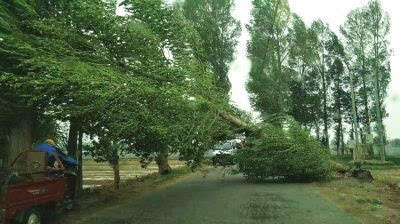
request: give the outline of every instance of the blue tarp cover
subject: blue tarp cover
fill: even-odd
[[[44,143],[44,144],[37,145],[34,149],[34,150],[46,152],[52,153],[56,155],[62,160],[70,165],[76,165],[78,164],[76,160],[71,157],[66,155],[60,151],[55,147],[51,145],[47,144]],[[50,153],[49,156],[51,156]]]

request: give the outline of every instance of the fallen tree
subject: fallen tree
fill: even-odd
[[[315,150],[322,152],[320,148],[315,144],[316,140],[297,127],[294,134],[292,129],[291,137],[285,135],[285,130],[277,135],[273,136],[269,131],[261,126],[254,126],[250,125],[238,118],[224,111],[217,111],[220,116],[237,128],[246,129],[253,134],[252,145],[247,144],[247,147],[254,148],[244,153],[244,149],[240,152],[242,159],[245,157],[258,157],[254,160],[250,159],[243,160],[235,158],[237,162],[245,163],[245,169],[254,169],[243,171],[251,175],[257,179],[264,178],[268,175],[275,172],[275,177],[283,174],[278,169],[286,169],[285,173],[291,173],[287,171],[292,169],[292,179],[300,179],[305,178],[307,179],[320,178],[327,175],[324,162],[324,156],[321,157],[317,155],[312,156],[313,162],[320,161],[320,163],[312,167],[302,163],[308,160],[305,154],[314,153],[310,148],[312,145]],[[345,166],[329,158],[330,170],[346,176],[353,177],[363,181],[371,181],[374,179],[370,171],[361,168],[361,162],[356,162],[354,167]],[[279,129],[290,128],[287,124],[288,119],[293,124],[293,119],[285,115],[276,115],[271,122],[279,126]],[[301,165],[296,168],[303,169],[299,172],[293,170],[293,164],[287,164],[291,167],[285,167],[278,164],[288,160],[294,155],[302,157],[298,161]],[[261,158],[266,152],[270,157],[275,155],[276,164],[272,161],[268,161]],[[256,148],[265,147],[269,143],[270,149],[255,153]],[[295,148],[300,149],[301,153],[293,153]],[[271,153],[271,145],[275,147],[275,152]],[[297,145],[295,141],[290,143],[290,138],[296,141],[300,141]],[[270,167],[275,167],[275,170],[272,172]],[[315,173],[316,169],[322,168]],[[269,128],[274,127],[269,124]],[[266,144],[262,145],[262,140]],[[299,147],[300,144],[304,147]],[[320,174],[317,172],[323,172]]]

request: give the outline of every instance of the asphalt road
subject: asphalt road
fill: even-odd
[[[100,211],[86,218],[81,224],[179,224],[255,224],[265,223],[272,224],[278,223],[287,224],[350,224],[361,223],[354,218],[339,209],[333,204],[318,194],[311,191],[309,186],[305,184],[259,184],[249,183],[239,176],[223,175],[223,170],[213,169],[204,177],[200,175],[195,175],[172,186],[150,194],[140,199]]]

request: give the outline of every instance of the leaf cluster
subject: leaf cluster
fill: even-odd
[[[285,115],[276,115],[269,121],[262,124],[260,128],[247,139],[245,147],[237,151],[235,158],[238,168],[238,172],[244,174],[246,178],[250,180],[263,181],[273,178],[283,178],[292,181],[311,181],[325,179],[330,173],[330,156],[329,151],[325,148],[305,130],[292,118]]]

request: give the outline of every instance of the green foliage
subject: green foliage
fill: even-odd
[[[0,130],[0,146],[6,146],[8,131],[22,118],[33,124],[36,135],[34,141],[49,137],[57,137],[58,121],[80,121],[79,130],[92,137],[99,148],[91,150],[99,160],[111,161],[119,155],[110,144],[117,141],[127,147],[122,150],[138,155],[147,162],[155,158],[160,152],[179,153],[181,158],[194,165],[200,164],[204,153],[217,141],[231,138],[235,133],[248,131],[234,128],[218,115],[221,110],[238,116],[250,123],[250,118],[229,106],[226,93],[230,89],[227,74],[241,27],[231,14],[234,4],[232,0],[217,0],[203,1],[187,0],[182,4],[169,5],[160,0],[125,0],[121,3],[128,12],[126,16],[115,15],[117,0],[61,0],[57,1],[37,0],[2,0],[0,6],[0,127],[8,127]],[[348,82],[343,64],[350,58],[346,66],[356,74],[357,101],[365,105],[364,111],[360,110],[361,118],[367,127],[371,121],[381,121],[380,116],[369,116],[382,110],[383,117],[387,116],[383,103],[390,78],[389,51],[386,40],[390,25],[388,18],[381,8],[379,1],[371,1],[366,7],[352,12],[342,30],[346,40],[346,61],[343,56],[344,50],[337,36],[321,21],[315,21],[311,27],[307,27],[300,17],[291,13],[287,0],[253,0],[252,20],[248,27],[251,37],[247,47],[252,64],[248,88],[251,93],[253,106],[267,119],[277,113],[291,114],[302,126],[313,129],[318,137],[322,120],[324,124],[324,140],[328,142],[328,129],[333,120],[336,124],[337,142],[344,141],[343,117],[349,117],[344,121],[352,122],[348,115],[349,105]],[[299,153],[292,156],[303,157],[306,151],[313,159],[320,147],[304,133],[292,121],[288,128],[264,124],[263,129],[272,131],[272,140],[281,134],[291,142],[289,146],[277,141],[285,151]],[[262,141],[251,140],[254,151],[257,145],[274,153],[275,148]],[[309,173],[308,166],[299,165],[301,171]],[[374,89],[378,97],[371,98],[369,93]],[[375,74],[375,84],[368,73]],[[293,167],[299,163],[297,159],[293,159]],[[371,103],[377,103],[378,107],[372,108]],[[299,146],[294,140],[305,143]],[[271,158],[280,158],[278,153]]]
[[[323,99],[322,97],[318,70],[317,70],[315,65],[318,58],[317,43],[317,36],[314,30],[307,27],[300,17],[294,13],[293,18],[293,23],[289,33],[293,44],[290,49],[288,63],[293,73],[295,73],[294,77],[290,84],[291,100],[291,106],[288,112],[288,114],[294,117],[296,121],[305,126],[315,126],[322,118],[322,103]]]
[[[251,94],[251,102],[255,109],[261,112],[263,118],[267,119],[277,113],[282,113],[290,115],[303,126],[314,132],[318,138],[329,148],[329,131],[334,121],[337,131],[337,142],[343,145],[344,121],[351,123],[349,90],[348,86],[349,80],[345,75],[345,71],[342,64],[344,57],[344,48],[337,35],[330,29],[329,25],[320,20],[314,21],[311,26],[307,27],[303,20],[296,14],[292,14],[287,1],[283,0],[268,1],[264,0],[254,0],[252,14],[253,18],[248,27],[251,37],[248,46],[248,51],[252,64],[249,81],[247,85],[248,89]],[[321,130],[324,131],[321,139]]]
[[[275,1],[263,0],[253,0],[253,5],[252,14],[253,18],[247,28],[250,31],[251,39],[248,44],[248,53],[252,63],[252,67],[250,73],[250,79],[248,83],[248,89],[251,94],[251,99],[252,105],[266,117],[276,113],[287,113],[290,106],[290,96],[289,85],[293,74],[286,65],[287,63],[287,55],[291,44],[288,32],[290,26],[291,14],[287,0],[279,0]]]
[[[114,142],[107,137],[103,136],[98,139],[91,141],[91,145],[85,145],[84,147],[84,151],[86,155],[89,155],[93,157],[96,162],[107,162],[111,165],[118,164],[120,156],[123,156],[127,148],[124,144],[118,142]]]
[[[364,8],[359,8],[351,11],[347,16],[347,20],[341,27],[341,32],[345,39],[345,51],[347,55],[346,64],[348,68],[353,74],[354,78],[353,84],[355,89],[359,89],[355,96],[357,101],[361,103],[360,107],[358,109],[359,117],[361,122],[364,126],[365,131],[369,133],[371,132],[371,104],[370,106],[372,88],[371,77],[372,73],[368,57],[369,46],[372,42],[367,30],[367,10]]]
[[[320,180],[327,177],[330,172],[330,156],[328,150],[321,146],[319,142],[315,139],[306,131],[301,128],[298,123],[291,118],[286,116],[275,116],[271,121],[263,123],[260,128],[247,139],[245,147],[237,152],[235,159],[238,165],[238,172],[244,174],[247,179],[262,181],[271,178],[284,178],[291,181],[309,181]]]
[[[205,60],[212,65],[213,71],[215,75],[215,84],[221,92],[226,93],[229,91],[231,86],[228,77],[229,64],[233,61],[235,48],[238,42],[238,38],[241,30],[240,23],[232,17],[231,13],[234,6],[234,0],[213,0],[209,1],[189,0],[185,0],[182,6],[184,15],[191,23],[198,33],[202,41],[202,47],[204,50],[205,55]]]
[[[387,94],[387,90],[390,79],[390,58],[391,52],[388,46],[387,36],[390,29],[390,19],[387,13],[382,9],[380,1],[376,0],[370,0],[367,5],[353,10],[347,15],[346,21],[341,28],[341,32],[345,38],[347,59],[346,62],[348,67],[355,76],[354,83],[356,91],[356,101],[360,102],[359,113],[360,120],[364,127],[363,128],[366,132],[371,133],[372,129],[371,123],[380,120],[388,115],[385,108],[384,100]],[[381,116],[378,117],[378,107]],[[377,104],[377,98],[379,101]]]
[[[217,91],[211,67],[205,62],[200,38],[197,32],[185,18],[180,9],[166,5],[160,0],[148,0],[144,1],[128,0],[123,2],[130,14],[123,17],[115,15],[115,1],[94,0],[89,2],[81,0],[65,1],[48,1],[40,0],[33,2],[21,0],[0,2],[0,14],[6,19],[1,21],[0,57],[8,59],[0,62],[0,123],[10,121],[24,115],[16,112],[21,111],[37,114],[42,125],[46,119],[51,123],[57,120],[66,121],[79,120],[79,129],[94,139],[99,138],[99,151],[92,150],[97,159],[111,161],[113,157],[108,157],[111,147],[109,142],[120,142],[128,147],[126,151],[137,154],[145,160],[151,160],[161,151],[180,152],[183,158],[198,164],[203,154],[229,126],[217,116],[217,107],[227,107],[228,101]],[[17,12],[27,11],[23,14]]]

